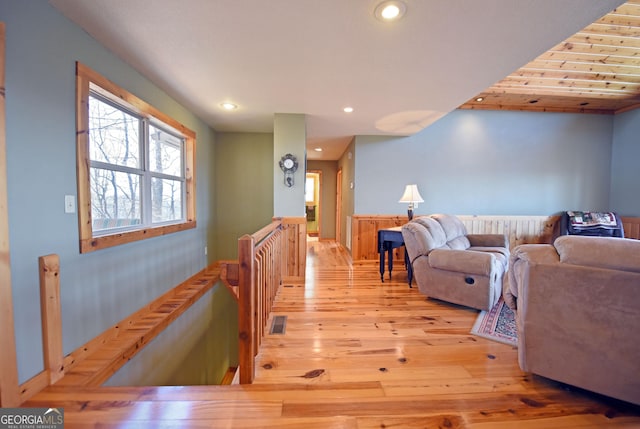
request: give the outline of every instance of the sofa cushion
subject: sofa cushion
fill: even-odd
[[[441,214],[435,214],[431,216],[437,221],[444,232],[446,239],[446,246],[451,249],[464,250],[470,246],[467,236],[467,229],[458,217]]]
[[[441,247],[457,250],[466,250],[470,245],[469,239],[466,237],[467,233],[466,228],[462,222],[457,217],[440,214],[436,214],[431,217],[435,219],[440,226],[445,236],[445,243]]]
[[[405,242],[408,247],[408,253],[412,260],[421,255],[428,255],[430,251],[435,248],[439,248],[446,245],[446,237],[440,225],[434,220],[427,217],[419,217],[402,226],[402,232]]]
[[[508,249],[503,247],[492,247],[471,246],[467,250],[473,251],[490,253],[494,255],[498,263],[505,267],[505,271],[508,266],[510,254]]]
[[[426,247],[426,251],[420,253],[427,254],[431,250],[435,248],[439,248],[445,245],[447,240],[444,231],[438,222],[430,217],[426,216],[422,216],[413,219],[408,225],[417,224],[424,228],[420,234],[425,236],[424,239],[424,243]]]
[[[429,255],[429,264],[432,268],[450,271],[487,276],[494,272],[498,272],[501,277],[504,272],[504,264],[496,260],[496,254],[488,252],[479,252],[466,250],[444,249],[435,249]]]
[[[559,255],[561,262],[571,264],[634,272],[640,272],[640,241],[622,238],[604,237],[595,237],[569,235],[560,237],[553,243]]]
[[[508,238],[505,234],[495,234],[489,233],[487,234],[467,234],[467,238],[469,239],[471,247],[479,246],[480,247],[501,247],[509,250],[510,244]]]

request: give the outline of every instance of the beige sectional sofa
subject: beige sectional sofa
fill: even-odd
[[[506,303],[517,311],[519,363],[522,370],[640,405],[640,241],[620,238],[572,236],[561,236],[552,244],[529,244],[516,247],[511,254],[510,269],[504,295]]]

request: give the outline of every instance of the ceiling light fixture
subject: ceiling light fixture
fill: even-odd
[[[376,18],[384,22],[394,21],[399,19],[405,14],[406,10],[406,5],[402,1],[390,0],[381,3],[376,7],[374,13]]]
[[[477,102],[481,102],[484,101],[484,97],[478,97],[474,100]]]
[[[221,104],[221,107],[226,110],[234,110],[238,108],[239,107],[235,104],[229,102],[225,102]]]
[[[342,110],[346,113],[352,113],[354,111],[353,107],[348,107],[350,106],[346,107]]]
[[[320,147],[316,147],[314,150],[317,152],[321,152],[324,150]]]

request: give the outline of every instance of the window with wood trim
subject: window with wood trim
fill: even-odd
[[[80,251],[86,252],[179,231],[195,227],[195,133],[82,64],[77,63],[77,166]]]

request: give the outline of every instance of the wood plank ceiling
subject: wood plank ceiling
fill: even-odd
[[[537,58],[460,106],[461,109],[514,110],[614,114],[640,107],[640,0],[630,0],[568,39],[557,45]]]

